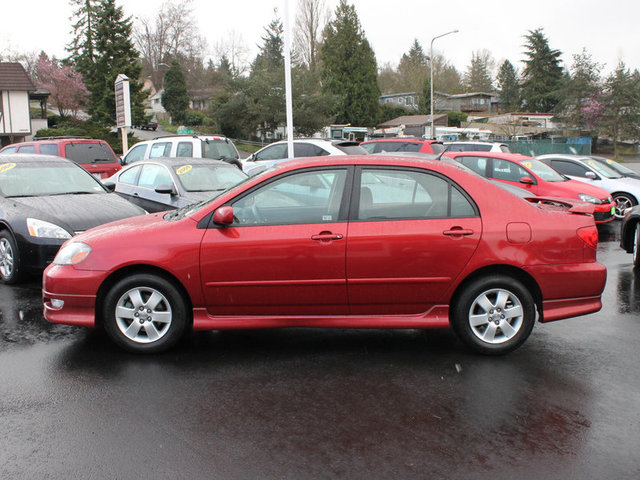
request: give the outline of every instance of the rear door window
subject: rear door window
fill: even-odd
[[[18,153],[35,153],[35,147],[33,146],[23,146],[18,148]]]
[[[65,146],[65,157],[79,164],[102,163],[111,163],[116,161],[112,152],[106,144],[100,143],[86,143],[70,143]]]
[[[179,142],[177,146],[176,157],[189,157],[189,158],[193,157],[193,143],[191,142]]]
[[[171,142],[159,142],[152,144],[151,149],[149,154],[149,158],[169,157],[171,150]]]
[[[58,145],[54,144],[41,144],[40,147],[40,154],[58,155]]]
[[[456,157],[456,160],[460,162],[477,173],[482,176],[487,176],[487,166],[488,162],[487,158],[482,157],[468,156],[461,157]]]

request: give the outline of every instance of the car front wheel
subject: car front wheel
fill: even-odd
[[[476,279],[467,285],[457,299],[456,304],[452,306],[452,325],[459,338],[469,347],[482,354],[495,355],[508,353],[523,344],[530,334],[535,323],[536,311],[535,303],[531,294],[523,284],[514,278],[500,275],[493,275]]]
[[[187,309],[185,301],[180,292],[170,281],[152,274],[137,274],[122,279],[111,288],[105,297],[103,311],[104,327],[108,335],[122,348],[137,353],[156,353],[166,350],[172,346],[182,337],[187,325]]]
[[[7,284],[14,284],[19,282],[22,280],[23,276],[21,269],[21,263],[15,241],[11,233],[5,230],[0,232],[0,282]]]
[[[625,210],[632,207],[637,204],[635,198],[630,195],[626,193],[614,193],[613,198],[616,203],[615,212],[615,218],[621,219],[624,218]]]
[[[640,267],[640,221],[635,226],[634,232],[633,243],[633,265],[636,267]]]

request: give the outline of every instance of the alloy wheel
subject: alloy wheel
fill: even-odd
[[[515,294],[505,289],[496,288],[485,291],[478,295],[471,305],[468,316],[469,325],[473,334],[482,341],[494,345],[507,342],[519,332],[523,324],[524,312],[522,304]]]
[[[0,274],[4,279],[8,279],[13,274],[14,268],[14,255],[13,250],[9,241],[5,238],[0,238]]]
[[[116,305],[115,317],[117,326],[124,336],[134,342],[144,344],[155,342],[162,338],[169,332],[172,320],[172,312],[170,304],[166,297],[159,291],[150,287],[137,287],[129,290],[122,295]]]

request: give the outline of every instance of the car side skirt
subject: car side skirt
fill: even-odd
[[[266,328],[283,328],[287,327],[365,329],[387,328],[400,329],[445,329],[449,327],[449,307],[445,305],[435,305],[424,314],[414,315],[369,315],[321,316],[213,316],[208,314],[205,308],[193,308],[193,330],[255,329]]]

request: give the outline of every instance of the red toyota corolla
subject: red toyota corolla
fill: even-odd
[[[615,203],[611,195],[605,190],[596,186],[568,178],[539,160],[525,155],[499,152],[479,152],[465,151],[463,152],[448,152],[444,154],[462,163],[483,176],[520,187],[529,191],[534,195],[546,197],[559,197],[574,199],[594,204],[594,217],[596,223],[609,222],[615,218]]]
[[[607,270],[596,260],[597,232],[589,203],[561,206],[527,202],[473,174],[443,162],[400,157],[340,156],[289,161],[252,178],[211,200],[176,211],[136,217],[89,230],[67,241],[43,275],[44,316],[51,322],[103,328],[118,345],[134,352],[159,352],[172,346],[187,329],[203,330],[284,327],[389,328],[453,328],[463,342],[475,350],[489,354],[505,353],[519,347],[531,333],[535,320],[546,322],[599,311]]]

